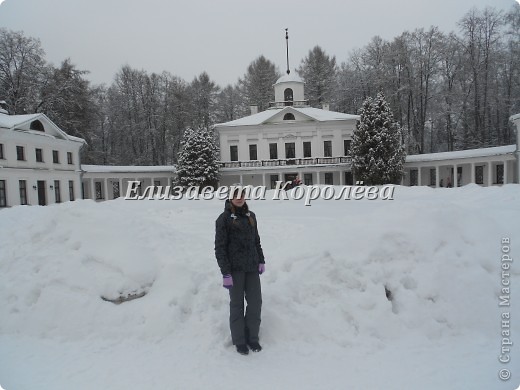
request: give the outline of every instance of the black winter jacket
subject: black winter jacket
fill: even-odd
[[[253,212],[248,210],[247,204],[240,208],[236,208],[235,214],[232,214],[230,200],[226,200],[224,211],[216,220],[215,248],[215,255],[222,274],[225,275],[235,271],[253,272],[258,271],[258,263],[265,263],[257,227],[256,215]],[[251,216],[254,222],[254,226],[250,225],[249,216]]]

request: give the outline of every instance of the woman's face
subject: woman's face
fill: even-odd
[[[245,194],[244,192],[240,192],[236,194],[231,199],[231,203],[236,207],[241,207],[244,205],[245,201]]]

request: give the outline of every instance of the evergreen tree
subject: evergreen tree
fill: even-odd
[[[314,107],[319,107],[324,103],[333,103],[333,97],[336,86],[336,79],[337,69],[335,56],[329,57],[320,46],[315,46],[309,53],[307,57],[303,60],[298,70],[299,74],[305,83],[305,93],[310,105]]]
[[[191,108],[192,128],[210,128],[215,122],[215,109],[217,96],[220,90],[220,89],[216,83],[210,79],[209,75],[205,72],[203,72],[191,82],[190,86],[191,104]]]
[[[395,120],[383,93],[379,93],[375,100],[369,97],[364,102],[360,114],[360,118],[354,131],[352,143],[352,161],[354,173],[357,181],[363,181],[366,185],[398,184],[401,180],[405,158],[405,151],[401,141],[401,128]]]
[[[274,64],[262,55],[261,55],[248,66],[246,74],[239,81],[244,96],[248,105],[257,105],[259,111],[263,111],[269,108],[269,103],[274,101],[274,94],[273,85],[281,75]]]
[[[181,151],[179,152],[177,169],[178,185],[185,186],[200,186],[201,190],[205,186],[217,186],[219,168],[218,163],[218,149],[216,145],[215,138],[212,130],[208,130],[204,128],[194,129],[187,128],[185,132],[181,145]]]

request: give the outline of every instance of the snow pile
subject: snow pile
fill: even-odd
[[[214,221],[224,206],[220,200],[134,201],[118,200],[100,203],[86,200],[45,207],[17,207],[0,212],[0,385],[7,390],[30,388],[46,389],[139,388],[214,388],[216,380],[230,381],[232,389],[247,381],[249,388],[325,388],[331,388],[512,389],[513,383],[501,383],[497,377],[500,340],[501,237],[511,237],[513,257],[520,252],[515,235],[520,226],[520,187],[484,188],[474,185],[455,189],[397,188],[393,200],[315,200],[309,208],[300,201],[273,200],[270,191],[266,199],[249,202],[257,215],[268,271],[261,277],[264,303],[260,337],[265,351],[245,358],[233,352],[227,320],[228,300],[213,253]],[[512,333],[520,339],[520,321],[514,320],[519,309],[512,306]],[[513,263],[511,285],[520,285],[520,267]],[[108,301],[135,295],[143,297],[116,305]],[[518,302],[520,289],[513,287],[512,303]],[[511,358],[520,359],[518,348]],[[368,374],[377,367],[377,375]]]

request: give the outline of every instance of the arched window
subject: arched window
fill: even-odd
[[[283,120],[295,120],[295,116],[291,113],[286,113],[283,118]]]
[[[31,122],[30,127],[31,130],[35,130],[45,132],[43,124],[38,120],[34,120],[36,121]]]
[[[293,90],[290,88],[286,88],[284,92],[284,100],[286,105],[293,105]]]

